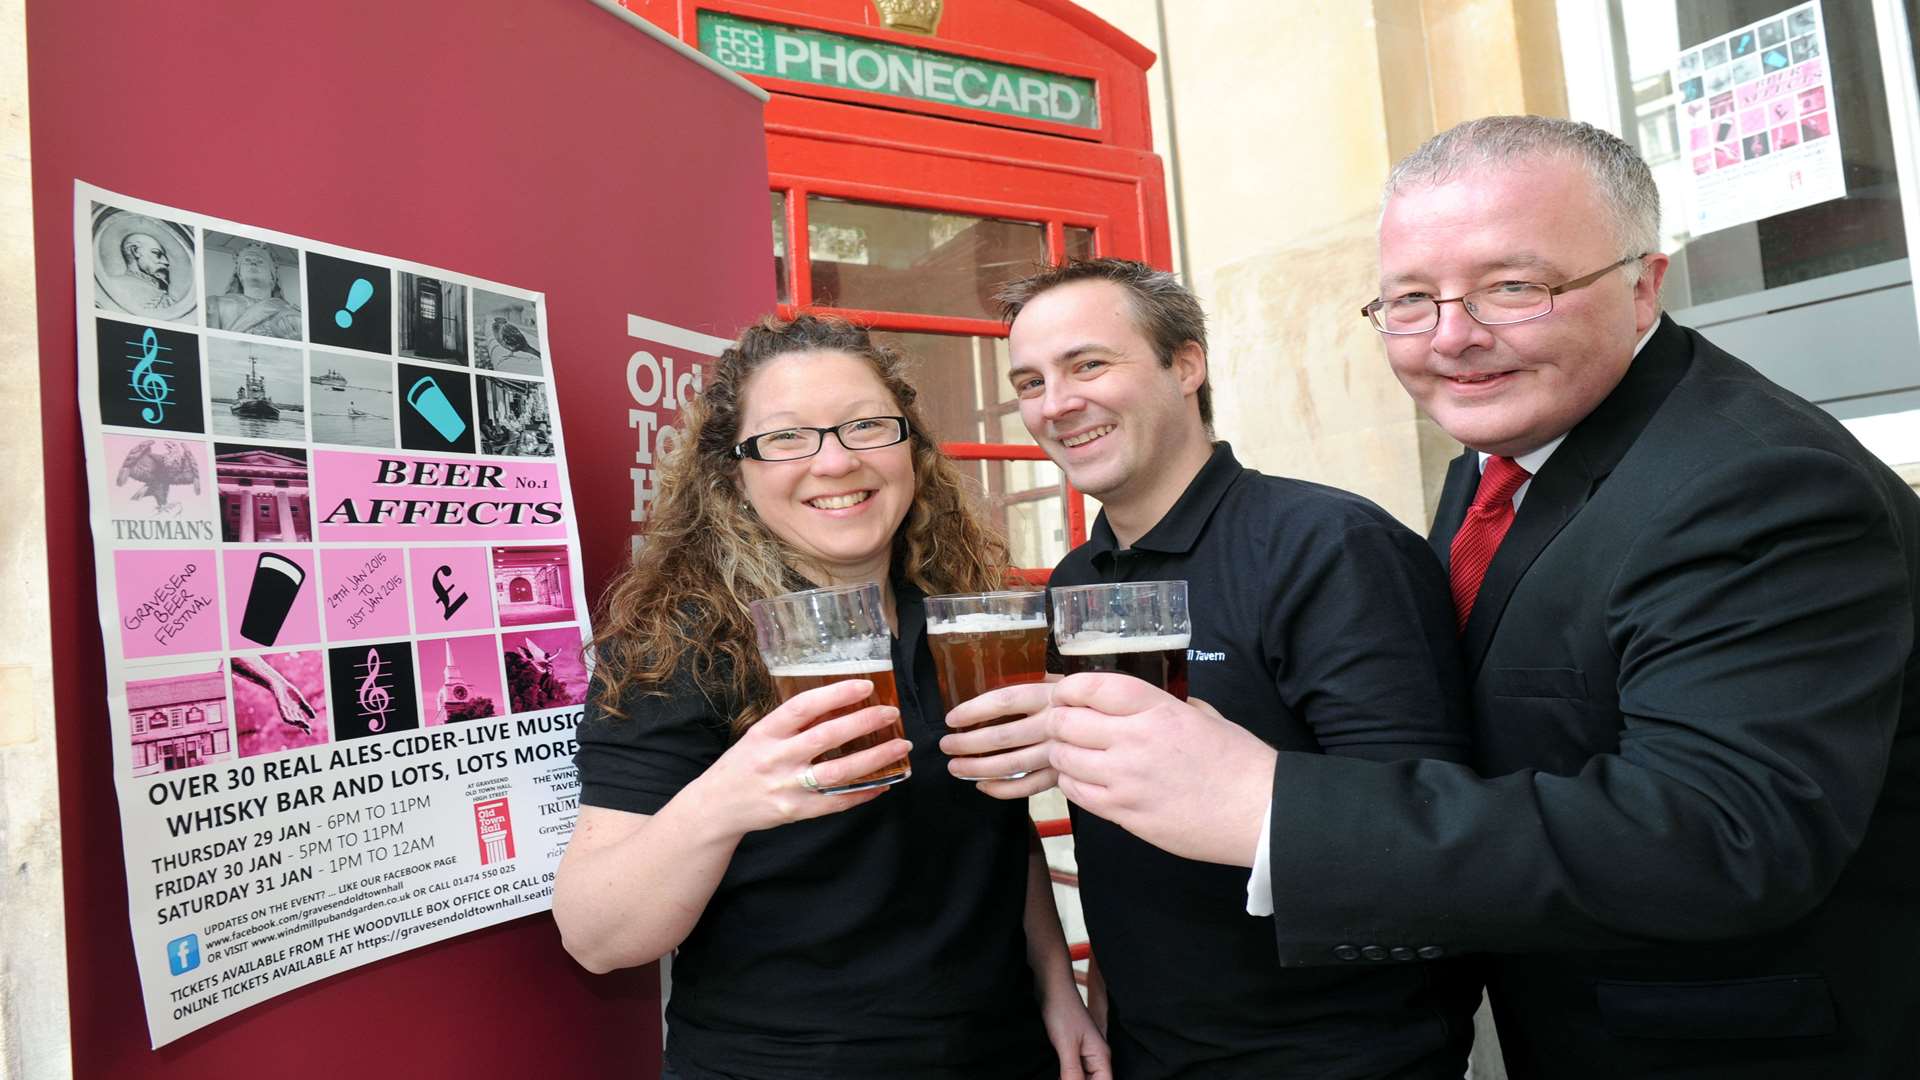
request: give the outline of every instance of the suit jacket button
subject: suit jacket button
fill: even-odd
[[[1386,948],[1375,945],[1370,945],[1362,948],[1361,953],[1368,961],[1381,961],[1387,959],[1388,955]]]
[[[1413,949],[1406,947],[1395,947],[1390,950],[1390,954],[1393,960],[1403,962],[1412,961],[1416,957]]]
[[[1437,946],[1430,945],[1421,947],[1417,950],[1418,957],[1425,960],[1435,960],[1441,958],[1445,953],[1444,949]]]
[[[1359,959],[1360,955],[1359,949],[1349,944],[1343,944],[1334,947],[1333,952],[1336,957],[1343,961],[1351,961]]]

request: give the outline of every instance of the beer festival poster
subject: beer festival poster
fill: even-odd
[[[75,184],[79,383],[110,723],[134,947],[153,1047],[309,982],[462,933],[550,908],[554,872],[577,813],[573,733],[587,694],[588,611],[541,293]]]

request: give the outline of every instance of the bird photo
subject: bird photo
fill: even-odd
[[[538,310],[536,301],[476,289],[472,291],[473,305],[474,366],[481,369],[528,376],[542,376],[544,364]]]
[[[195,496],[202,493],[200,466],[189,445],[181,441],[148,439],[139,442],[123,456],[115,481],[116,489],[132,483],[138,486],[132,497],[135,502],[152,498],[154,514],[178,515],[182,506],[170,498],[173,487],[190,485]]]

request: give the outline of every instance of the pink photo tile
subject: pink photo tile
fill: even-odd
[[[231,759],[233,752],[226,682],[220,660],[207,660],[146,665],[140,669],[145,678],[127,680],[125,691],[131,774],[137,777],[185,769]]]
[[[458,638],[423,639],[418,642],[417,669],[421,686],[423,724],[429,726],[504,715],[509,707],[501,672],[502,658],[498,641],[491,634]]]
[[[310,549],[299,547],[227,550],[221,554],[225,574],[229,649],[249,649],[317,643],[320,639],[318,609],[315,598],[318,584],[314,577],[314,556]]]
[[[417,632],[424,635],[492,628],[495,624],[492,603],[493,586],[487,549],[480,547],[459,548],[415,548],[410,553],[411,588]]]
[[[115,585],[123,653],[126,658],[182,655],[220,650],[221,629],[215,556],[213,550],[169,550],[123,550],[115,552]]]
[[[571,626],[552,630],[516,631],[504,633],[501,640],[511,711],[517,713],[583,704],[586,698],[588,679],[582,656],[583,640],[579,629]]]
[[[322,551],[322,596],[329,642],[334,643],[405,636],[409,631],[404,560],[399,548],[363,548],[355,549],[329,549]]]
[[[239,755],[243,758],[324,744],[330,739],[324,650],[313,650],[253,656],[236,654],[231,660],[234,711]]]

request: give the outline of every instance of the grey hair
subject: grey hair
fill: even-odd
[[[1467,121],[1434,136],[1395,165],[1384,186],[1383,203],[1408,189],[1445,183],[1461,172],[1488,167],[1511,166],[1546,157],[1559,157],[1575,163],[1587,173],[1608,212],[1622,258],[1660,250],[1660,196],[1650,168],[1634,148],[1615,135],[1582,122],[1530,115],[1497,115]],[[1637,281],[1644,265],[1635,261],[1623,270],[1629,282]]]

